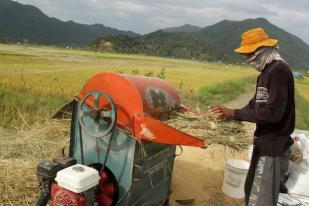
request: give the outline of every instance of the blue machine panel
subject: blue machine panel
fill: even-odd
[[[77,108],[75,104],[73,111],[70,150],[70,155],[76,158],[79,164],[90,165],[99,163],[103,164],[105,158],[108,152],[106,166],[114,175],[118,183],[119,197],[120,202],[116,205],[142,205],[147,203],[160,205],[164,203],[168,198],[174,161],[175,145],[165,145],[141,141],[140,143],[132,137],[126,134],[120,129],[117,126],[112,134],[101,138],[95,138],[87,135],[80,127],[76,118]],[[111,137],[112,139],[109,151],[108,144]],[[91,127],[91,125],[86,126]]]

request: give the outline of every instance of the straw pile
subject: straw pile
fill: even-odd
[[[166,121],[167,124],[179,130],[189,134],[193,136],[205,139],[206,145],[215,144],[219,144],[223,145],[228,146],[234,149],[239,150],[247,149],[248,145],[252,143],[252,139],[247,136],[245,131],[241,123],[236,121],[214,121],[210,119],[205,115],[199,115],[199,113],[190,112],[182,113],[178,113],[174,112],[170,119]]]
[[[14,132],[3,129],[0,128],[0,188],[0,206],[15,205],[35,205],[38,193],[36,175],[36,167],[38,162],[45,159],[51,159],[61,154],[62,148],[68,145],[69,126],[68,121],[62,121],[53,121],[41,126],[39,125],[34,126],[29,130]]]

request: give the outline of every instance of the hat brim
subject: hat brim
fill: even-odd
[[[264,41],[256,44],[254,44],[242,46],[234,50],[236,52],[242,54],[252,53],[253,52],[260,47],[264,46],[268,46],[273,47],[277,45],[278,44],[278,40],[276,39],[268,39]]]

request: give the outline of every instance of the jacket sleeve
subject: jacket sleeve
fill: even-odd
[[[273,71],[269,74],[268,83],[268,94],[269,98],[268,98],[267,102],[256,102],[254,107],[250,107],[250,104],[242,109],[235,110],[235,120],[254,122],[255,123],[266,124],[275,123],[279,122],[282,118],[286,109],[287,102],[288,96],[288,78],[289,74],[285,71],[284,71],[279,68]]]

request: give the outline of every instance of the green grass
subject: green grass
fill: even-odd
[[[40,95],[40,94],[21,91],[16,91],[0,86],[0,109],[1,113],[0,120],[0,126],[7,128],[21,128],[26,127],[30,125],[44,121],[49,118],[53,113],[65,103],[66,100],[55,97],[45,97]]]
[[[309,101],[307,100],[301,95],[297,92],[296,93],[296,100],[295,98],[296,104],[296,128],[298,129],[309,130]]]
[[[228,102],[234,99],[241,94],[245,92],[247,87],[255,82],[253,77],[249,77],[251,78],[246,78],[239,80],[229,80],[222,83],[216,84],[217,85],[204,86],[200,88],[198,93],[199,101],[204,104],[209,105],[219,103],[219,104]]]
[[[296,105],[296,128],[300,129],[309,130],[309,78],[307,77],[302,78],[304,79],[296,79],[295,82],[296,93],[295,97]]]

